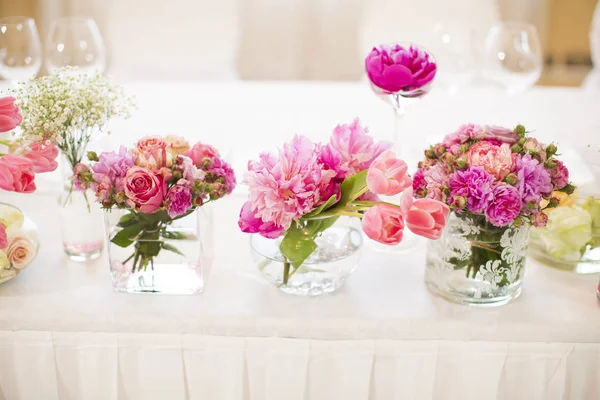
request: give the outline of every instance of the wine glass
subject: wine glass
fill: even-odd
[[[57,19],[53,22],[46,46],[46,55],[45,64],[48,71],[52,73],[61,68],[68,66],[76,66],[79,72],[90,74],[98,72],[102,74],[106,65],[106,54],[104,44],[99,30],[95,22],[92,18],[82,17],[65,17]]]
[[[26,17],[8,17],[0,19],[0,77],[13,82],[24,81],[33,77],[37,74],[41,66],[42,60],[42,54],[40,40],[35,22],[32,18]]]
[[[505,22],[493,26],[489,31],[484,43],[484,56],[482,74],[484,78],[503,87],[510,96],[520,93],[534,85],[541,75],[543,64],[542,51],[536,28],[530,24],[518,22]]]

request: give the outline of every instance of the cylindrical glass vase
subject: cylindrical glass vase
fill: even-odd
[[[39,238],[36,225],[30,219],[25,216],[21,210],[14,206],[9,204],[0,202],[0,223],[4,227],[6,235],[6,244],[2,243],[0,250],[0,284],[5,282],[15,277],[31,264],[36,257],[39,247]]]
[[[468,213],[455,214],[451,213],[448,223],[440,239],[429,243],[427,251],[425,281],[431,291],[447,300],[458,303],[482,306],[504,305],[520,295],[526,257],[529,228],[527,224],[517,227],[512,225],[500,228],[486,221],[485,217]]]
[[[212,259],[212,219],[209,207],[200,207],[186,216],[170,220],[165,211],[159,211],[163,215],[138,213],[130,210],[106,210],[105,215],[105,223],[113,288],[118,292],[137,293],[191,294],[201,293],[203,289],[205,268]]]
[[[270,283],[285,293],[301,296],[316,296],[332,292],[342,286],[345,281],[355,269],[360,259],[363,241],[360,229],[356,224],[360,221],[355,218],[341,217],[332,226],[321,233],[315,238],[316,248],[304,262],[296,268],[281,254],[280,247],[282,239],[269,239],[256,234],[251,237],[251,244],[254,258],[260,271]]]

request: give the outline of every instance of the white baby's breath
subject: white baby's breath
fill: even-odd
[[[19,139],[30,142],[41,142],[52,141],[64,154],[73,167],[80,162],[88,144],[94,135],[102,131],[113,117],[129,117],[133,102],[131,98],[126,96],[122,88],[100,74],[90,75],[79,73],[75,67],[67,67],[57,70],[53,74],[22,83],[16,91],[17,103],[23,116],[23,120],[20,129]]]

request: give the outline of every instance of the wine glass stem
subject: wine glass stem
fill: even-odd
[[[410,138],[407,137],[406,133],[402,131],[403,129],[403,119],[405,111],[403,106],[394,109],[394,127],[393,142],[393,146],[399,157],[404,160],[408,163],[407,158],[410,157]]]

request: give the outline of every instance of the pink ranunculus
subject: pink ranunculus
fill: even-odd
[[[137,149],[137,156],[136,165],[144,168],[148,168],[157,171],[164,167],[171,167],[173,156],[170,148],[170,144],[160,137],[150,136],[142,139],[137,142],[136,151]]]
[[[17,192],[30,193],[36,191],[36,186],[34,181],[35,177],[32,161],[22,156],[8,155],[0,157],[0,189]]]
[[[16,98],[11,96],[10,96],[0,98],[0,133],[7,132],[12,130],[22,123],[22,116],[18,107],[15,103]]]
[[[369,168],[366,180],[369,190],[376,194],[380,195],[393,196],[401,192],[412,185],[412,180],[407,174],[408,167],[404,161],[397,159],[393,151],[387,150],[375,159]]]
[[[569,172],[567,168],[563,162],[557,160],[557,164],[555,168],[551,169],[548,169],[554,189],[556,190],[564,188],[569,182]]]
[[[18,270],[22,270],[28,266],[35,258],[37,254],[38,246],[37,242],[28,236],[21,234],[15,236],[10,238],[6,251],[7,258],[13,267]]]
[[[416,199],[410,206],[408,211],[405,216],[406,226],[414,233],[432,240],[436,240],[440,238],[442,231],[446,225],[450,209],[447,205],[439,201],[428,199]]]
[[[191,149],[182,154],[190,158],[197,167],[201,165],[204,158],[209,158],[211,159],[216,157],[220,157],[218,150],[214,147],[210,145],[197,142]]]
[[[521,196],[516,188],[507,184],[501,183],[494,188],[492,194],[492,199],[485,211],[485,215],[488,221],[494,225],[500,227],[506,226],[513,222],[520,213],[522,206]]]
[[[491,140],[497,140],[504,143],[508,143],[509,145],[513,145],[519,141],[519,137],[513,130],[506,128],[492,125],[484,126],[485,134],[485,138]]]
[[[394,245],[400,243],[403,237],[404,221],[403,215],[400,207],[389,204],[382,203],[374,206],[364,213],[362,221],[362,229],[369,238],[383,244],[390,245]]]
[[[167,194],[166,199],[167,205],[168,215],[172,218],[185,214],[192,206],[192,194],[190,188],[187,186],[181,185],[177,185],[170,188]]]
[[[398,44],[394,45],[382,45],[378,48],[374,48],[365,59],[365,66],[368,77],[373,84],[387,93],[396,93],[401,91],[408,92],[423,88],[433,81],[437,69],[436,64],[427,52],[414,46],[406,48]]]
[[[515,160],[509,144],[505,143],[499,146],[493,144],[484,140],[473,145],[466,154],[467,162],[470,166],[478,166],[484,168],[487,172],[491,174],[499,181],[505,178],[508,174],[514,170],[515,166]]]
[[[8,242],[6,230],[4,226],[0,222],[0,249],[4,249],[8,246]]]
[[[361,126],[359,118],[355,118],[352,123],[339,125],[335,128],[331,137],[329,145],[338,152],[341,158],[340,168],[347,171],[346,178],[364,170],[368,169],[372,162],[382,153],[391,147],[391,143],[385,142],[380,142],[376,143],[372,137],[368,134],[368,129]]]
[[[37,142],[34,142],[28,146],[27,150],[23,154],[23,156],[31,160],[33,164],[32,168],[35,173],[51,172],[57,169],[58,163],[56,162],[59,152],[54,143],[45,144],[43,145]]]
[[[165,196],[166,189],[166,185],[161,175],[153,173],[143,168],[135,166],[129,169],[126,175],[124,189],[126,195],[135,205],[136,209],[143,213],[154,213],[161,205]]]
[[[238,224],[243,233],[258,233],[267,238],[274,239],[279,237],[284,233],[284,228],[276,226],[273,222],[264,222],[262,219],[258,218],[252,210],[252,205],[250,201],[248,201],[243,206],[240,212],[240,216]]]

